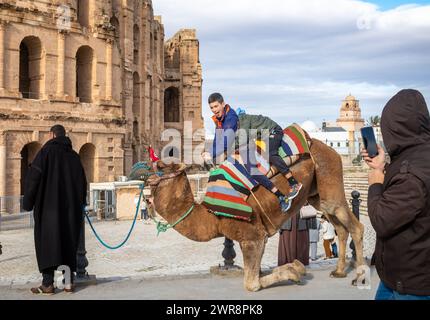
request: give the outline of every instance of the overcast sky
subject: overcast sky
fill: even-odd
[[[350,92],[360,100],[364,119],[380,114],[388,99],[403,88],[420,89],[430,104],[430,0],[410,2],[401,0],[368,2],[348,0],[267,0],[263,1],[245,0],[153,0],[155,14],[162,15],[167,39],[181,28],[195,28],[200,42],[200,57],[203,68],[203,114],[207,131],[212,132],[214,128],[210,118],[211,114],[206,101],[209,94],[216,91],[221,92],[232,106],[245,108],[248,112],[268,115],[283,126],[296,122],[301,123],[306,120],[315,121],[319,127],[323,120],[336,121],[342,101]]]

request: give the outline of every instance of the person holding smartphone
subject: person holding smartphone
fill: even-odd
[[[421,93],[415,90],[402,90],[390,100],[384,109],[381,120],[381,128],[384,144],[391,159],[390,165],[386,163],[385,152],[381,146],[377,145],[377,155],[370,156],[367,150],[362,150],[362,155],[365,161],[371,169],[369,176],[368,211],[371,222],[377,237],[375,255],[376,268],[381,281],[375,300],[413,300],[430,299],[430,118],[428,109],[424,98]]]

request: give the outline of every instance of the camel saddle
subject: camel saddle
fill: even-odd
[[[289,168],[303,158],[309,155],[312,142],[312,140],[308,133],[297,124],[293,124],[284,130],[284,135],[281,146],[279,150],[279,154],[283,159]],[[275,167],[270,165],[268,161],[262,155],[266,147],[262,141],[257,141],[257,162],[258,160],[257,168],[270,179],[279,173],[279,170]]]

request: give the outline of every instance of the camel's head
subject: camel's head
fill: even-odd
[[[184,164],[180,164],[182,163],[177,164],[175,163],[167,164],[161,161],[158,161],[156,165],[157,173],[157,175],[155,175],[151,176],[148,180],[149,184],[153,187],[157,187],[162,181],[170,181],[184,173],[187,168],[188,167]]]
[[[184,164],[180,163],[176,164],[176,163],[167,164],[162,161],[158,161],[157,164],[157,169],[165,175],[180,173],[184,172],[187,168],[188,167]]]
[[[190,189],[189,188],[188,180],[185,174],[187,167],[185,164],[167,164],[161,161],[159,161],[156,168],[157,174],[152,176],[148,179],[149,184],[151,187],[151,193],[154,198],[152,199],[154,206],[158,207],[166,204],[173,199],[179,199],[184,196],[184,190]]]

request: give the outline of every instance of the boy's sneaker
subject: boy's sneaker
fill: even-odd
[[[303,186],[301,183],[300,183],[293,185],[291,188],[290,194],[288,195],[288,199],[291,201],[297,197],[299,193]]]
[[[282,212],[285,213],[291,208],[291,202],[288,198],[284,196],[281,196],[278,198],[281,206]]]

